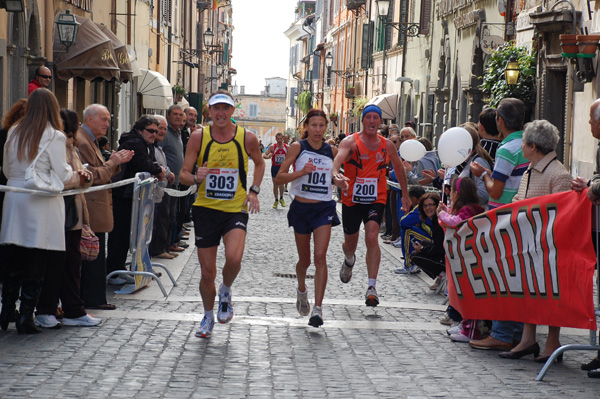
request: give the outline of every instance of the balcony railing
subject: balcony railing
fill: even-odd
[[[346,0],[346,8],[349,10],[353,10],[357,9],[366,4],[366,0]]]

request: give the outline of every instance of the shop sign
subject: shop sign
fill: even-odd
[[[440,0],[436,5],[436,14],[438,19],[445,17],[457,11],[477,3],[482,0]]]
[[[456,29],[462,29],[476,24],[478,20],[478,17],[480,10],[474,10],[461,15],[460,15],[454,19],[454,24]]]
[[[492,54],[500,45],[504,44],[504,40],[501,36],[493,35],[484,35],[481,39],[481,47],[482,51],[486,54]]]

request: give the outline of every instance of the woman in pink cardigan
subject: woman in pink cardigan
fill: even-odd
[[[483,207],[479,204],[479,198],[475,182],[469,177],[458,178],[454,177],[451,182],[451,191],[450,195],[451,203],[451,207],[449,211],[446,206],[440,201],[437,211],[439,221],[449,226],[455,226],[461,222],[485,211]],[[451,340],[457,342],[468,342],[474,339],[480,339],[481,335],[481,320],[462,319],[462,331],[450,335]]]

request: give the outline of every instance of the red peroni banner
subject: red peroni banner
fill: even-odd
[[[593,294],[593,277],[596,259],[591,236],[591,204],[585,193],[563,192],[524,200],[500,207],[462,222],[454,227],[443,225],[445,232],[446,266],[450,304],[459,311],[464,318],[519,321],[536,324],[591,329],[596,330]]]

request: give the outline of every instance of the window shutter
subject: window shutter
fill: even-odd
[[[432,0],[421,0],[420,26],[419,34],[426,35],[430,34],[431,17],[432,5]]]
[[[373,33],[374,29],[374,25],[373,21],[369,21],[367,24],[363,24],[362,35],[361,61],[361,69],[369,69],[372,65]]]
[[[393,34],[393,30],[394,28],[390,25],[385,25],[385,48],[386,50],[391,48]],[[386,22],[390,23],[393,22],[394,8],[394,0],[391,0],[390,3],[388,11],[388,15],[386,17]]]

